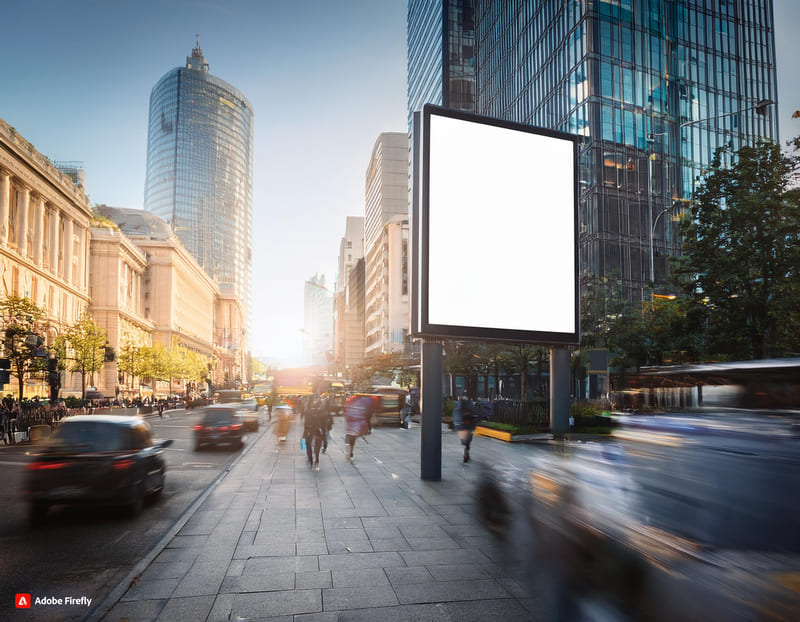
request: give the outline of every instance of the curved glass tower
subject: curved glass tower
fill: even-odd
[[[156,214],[169,223],[177,236],[208,274],[218,281],[223,292],[231,293],[242,302],[244,323],[249,326],[251,301],[252,246],[253,110],[248,100],[234,87],[211,74],[198,42],[186,60],[186,66],[173,69],[165,74],[152,89],[150,100],[146,179],[143,209]],[[247,349],[244,334],[237,347]]]

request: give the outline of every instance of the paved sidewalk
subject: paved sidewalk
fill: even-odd
[[[480,474],[481,449],[515,453],[509,446],[490,439],[474,439],[472,453],[478,460],[462,465],[460,441],[453,432],[443,431],[442,482],[425,482],[419,479],[420,429],[377,428],[366,440],[357,442],[355,464],[346,461],[342,419],[337,417],[327,454],[320,456],[320,472],[311,471],[299,444],[300,424],[296,420],[286,443],[278,444],[270,429],[251,439],[249,447],[172,538],[162,542],[162,549],[124,592],[122,587],[95,617],[108,622],[270,620],[338,621],[351,620],[502,620],[506,622],[534,619],[534,607],[500,565],[501,550],[474,516],[472,490]]]

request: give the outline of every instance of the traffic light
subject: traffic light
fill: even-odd
[[[10,382],[10,359],[6,358],[0,358],[0,386],[6,384]]]

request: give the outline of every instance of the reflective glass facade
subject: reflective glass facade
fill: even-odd
[[[407,24],[408,68],[408,111],[410,128],[413,112],[421,110],[424,104],[429,103],[457,110],[475,112],[475,55],[474,0],[409,0]]]
[[[676,218],[692,198],[694,188],[717,147],[727,143],[735,149],[759,139],[778,141],[776,106],[768,108],[765,116],[754,110],[759,99],[777,101],[772,1],[766,0],[527,0],[475,0],[475,33],[477,53],[478,112],[485,115],[564,131],[582,136],[580,205],[582,275],[617,276],[634,298],[652,281],[658,290],[667,284],[667,256],[680,253]],[[650,268],[651,234],[654,272]]]
[[[249,101],[232,86],[208,73],[208,66],[198,46],[187,60],[187,67],[172,69],[160,79],[151,92],[144,208],[158,215],[171,225],[176,235],[209,275],[218,280],[223,291],[227,290],[242,301],[245,309],[245,322],[249,323],[251,299],[252,243],[253,111]]]

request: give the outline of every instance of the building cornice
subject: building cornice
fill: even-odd
[[[68,176],[63,174],[50,160],[39,152],[11,126],[1,118],[0,121],[0,162],[0,168],[19,180],[24,185],[47,200],[58,203],[64,201],[78,211],[82,217],[89,218],[92,212],[89,200],[85,192],[78,188]],[[25,163],[25,168],[19,167],[18,162]],[[71,216],[77,219],[77,213]]]

